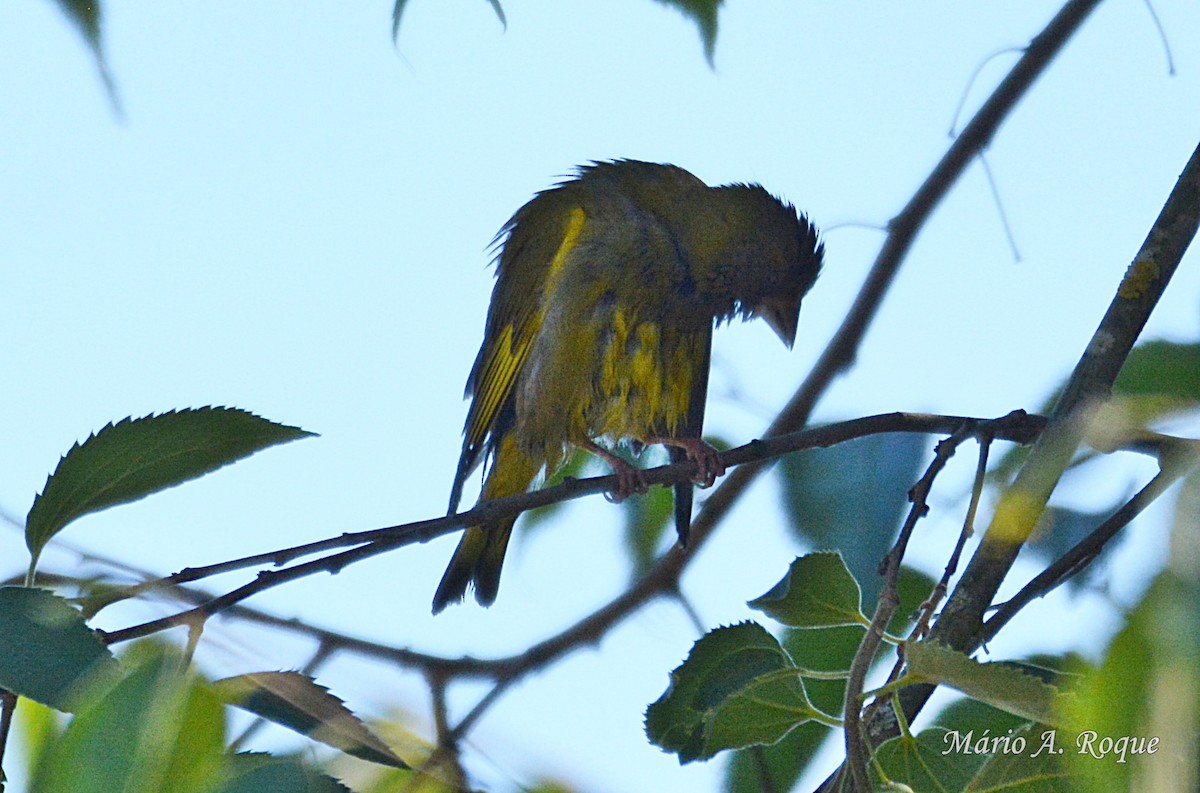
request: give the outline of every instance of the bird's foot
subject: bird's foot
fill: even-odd
[[[584,446],[588,451],[604,459],[609,465],[617,481],[616,486],[605,496],[611,503],[620,503],[631,495],[645,493],[648,489],[648,484],[645,479],[643,471],[609,450],[590,441]]]
[[[716,478],[725,474],[726,468],[721,460],[719,451],[699,438],[660,438],[652,442],[675,447],[684,450],[687,459],[695,464],[697,469],[696,473],[693,477],[693,481],[702,488],[711,487],[715,482]]]

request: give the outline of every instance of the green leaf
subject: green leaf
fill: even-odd
[[[226,678],[213,684],[218,696],[224,701],[350,754],[369,761],[399,768],[409,767],[344,706],[343,701],[305,675],[297,672],[260,672]]]
[[[800,725],[774,744],[738,750],[727,767],[723,789],[732,793],[760,793],[765,789],[784,791],[792,789],[820,747],[829,737],[831,729],[824,724],[810,721]],[[783,646],[798,668],[834,672],[847,670],[866,629],[855,625],[815,629],[789,629],[784,633]],[[804,681],[805,691],[812,705],[827,713],[836,714],[841,712],[844,701],[845,681],[809,678]],[[770,778],[770,788],[764,788],[764,775]]]
[[[1183,344],[1161,340],[1151,340],[1137,345],[1130,351],[1113,385],[1112,393],[1128,415],[1123,421],[1145,425],[1166,414],[1200,405],[1200,343]],[[1007,451],[988,474],[993,482],[1008,482],[1027,456],[1028,446],[1014,446]],[[1039,411],[1049,415],[1063,390],[1061,384],[1047,398]]]
[[[943,708],[935,718],[935,726],[950,732],[962,735],[971,734],[983,735],[985,731],[990,735],[1005,735],[1027,724],[1029,720],[968,697],[962,697]]]
[[[574,478],[579,478],[584,470],[592,460],[589,454],[581,450],[574,450],[567,458],[563,465],[552,476],[548,477],[543,487],[551,487],[559,484],[569,477]],[[540,527],[563,509],[566,502],[558,502],[526,511],[522,514],[519,525],[521,532],[528,532]]]
[[[113,676],[117,670],[116,660],[94,632],[85,624],[80,613],[65,600],[47,590],[8,586],[0,588],[0,687],[60,710],[73,711],[77,709],[85,689]]]
[[[829,740],[831,728],[816,722],[808,722],[799,726],[775,744],[738,751],[727,767],[723,788],[732,793],[760,793],[765,789],[785,791],[792,789],[822,745]],[[782,644],[799,669],[838,672],[848,671],[866,628],[856,625],[809,629],[787,629]],[[908,568],[902,568],[899,584],[900,604],[888,628],[897,633],[911,621],[910,617],[931,592],[935,584],[931,577]],[[810,703],[827,714],[841,714],[844,702],[845,680],[805,677],[804,684]],[[891,664],[894,660],[894,650],[881,653],[875,664]],[[764,774],[771,780],[770,788],[764,788]]]
[[[279,757],[261,753],[240,753],[230,758],[224,783],[216,793],[351,793],[350,789],[332,778],[317,771],[298,757],[291,756]]]
[[[395,0],[392,13],[392,36],[395,42],[398,38],[399,30],[402,16],[408,0]],[[487,0],[505,30],[507,26],[506,16],[499,0]]]
[[[1074,736],[1066,756],[1068,766],[1093,788],[1117,791],[1138,790],[1137,779],[1167,778],[1180,772],[1184,758],[1193,757],[1200,740],[1200,613],[1200,589],[1168,570],[1158,575],[1129,616],[1127,624],[1112,640],[1102,664],[1081,680],[1075,696],[1063,707],[1065,718]]]
[[[788,574],[766,593],[747,604],[789,627],[804,628],[827,627],[841,625],[869,625],[869,621],[861,612],[861,590],[838,552],[817,552],[798,558],[791,564]]]
[[[1052,723],[1058,720],[1058,709],[1070,697],[1059,693],[1057,689],[1031,674],[1005,663],[979,663],[966,655],[934,641],[908,642],[905,646],[905,658],[909,674],[923,681],[947,685],[971,697],[1019,716],[1030,721]]]
[[[29,769],[37,767],[44,750],[58,739],[63,728],[60,722],[61,717],[59,712],[48,706],[27,697],[23,697],[18,700],[15,716],[16,733],[19,737],[14,748],[24,749],[24,767]]]
[[[864,602],[874,605],[881,582],[878,572],[879,563],[889,551],[902,520],[909,508],[908,491],[920,475],[921,466],[929,457],[930,437],[920,434],[893,433],[868,436],[824,449],[813,449],[785,456],[775,468],[780,478],[785,514],[794,535],[807,547],[841,549],[848,569],[862,587]]]
[[[110,424],[81,443],[75,444],[61,460],[30,508],[26,522],[26,543],[33,556],[32,569],[45,544],[75,518],[116,505],[128,503],[218,469],[267,447],[314,435],[300,428],[278,424],[239,409],[206,407],[169,412]]]
[[[182,660],[174,653],[161,651],[151,654],[72,720],[60,738],[44,751],[30,789],[43,793],[159,793],[167,789],[175,793],[209,793],[219,779],[223,768],[224,723],[222,708],[209,686],[195,676],[181,670]]]
[[[963,789],[988,757],[970,752],[948,752],[947,731],[939,728],[930,728],[916,736],[904,735],[887,741],[878,748],[875,757],[878,772],[882,772],[886,780],[906,785],[915,791],[958,791]]]
[[[1126,359],[1113,385],[1113,395],[1134,396],[1154,396],[1175,404],[1175,409],[1200,404],[1200,344],[1183,344],[1161,340],[1151,340],[1135,346]]]
[[[718,12],[723,0],[659,0],[660,3],[673,7],[696,24],[699,30],[706,59],[711,68],[713,64],[715,45],[718,26]]]
[[[714,630],[696,642],[686,661],[671,673],[671,684],[662,696],[646,710],[645,729],[652,743],[678,755],[681,764],[711,757],[720,750],[777,740],[796,726],[818,714],[806,698],[799,672],[774,637],[759,625],[749,622]]]
[[[674,501],[673,488],[653,487],[647,493],[627,499],[623,504],[625,545],[632,563],[631,577],[638,578],[654,564],[663,537],[671,528]]]
[[[1006,740],[1002,749],[993,752],[964,789],[964,793],[1062,793],[1069,788],[1068,774],[1061,759],[1072,750],[1062,744],[1055,730],[1039,725],[1029,725],[1008,735],[995,737]],[[1115,789],[1105,785],[1095,790],[1111,791]]]

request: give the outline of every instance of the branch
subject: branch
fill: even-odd
[[[844,739],[851,778],[857,787],[867,791],[871,787],[868,766],[871,747],[862,729],[862,698],[865,681],[884,635],[885,630],[900,602],[898,585],[902,560],[917,522],[929,513],[928,498],[936,479],[963,441],[975,434],[975,426],[963,424],[950,436],[937,444],[934,458],[922,476],[909,492],[909,499],[912,505],[892,549],[883,560],[880,571],[884,579],[871,623],[858,648],[849,670],[844,697]]]
[[[956,649],[969,653],[978,646],[982,617],[1022,547],[1041,516],[1051,493],[1084,439],[1090,410],[1110,396],[1113,382],[1200,225],[1200,146],[1196,147],[1141,248],[1127,270],[1108,309],[1066,385],[1045,431],[1032,448],[1016,479],[997,504],[990,526],[932,634]]]
[[[985,627],[981,619],[1045,508],[1050,495],[1084,437],[1087,415],[1094,405],[1108,397],[1119,370],[1200,225],[1200,145],[1191,156],[1141,248],[1128,269],[1109,308],[1071,376],[1046,429],[1035,444],[1012,486],[1000,499],[987,532],[930,635],[963,652],[972,653],[994,632]],[[922,683],[901,690],[902,709],[910,720],[919,712],[935,687]],[[1097,531],[1111,536],[1128,511],[1129,519],[1144,506],[1137,497]],[[887,712],[879,711],[879,724],[872,724],[872,734],[894,735],[898,733],[894,720],[887,724]],[[1160,494],[1166,477],[1156,477],[1138,496]],[[1160,437],[1146,432],[1139,446],[1161,449]],[[996,622],[995,631],[1004,623]]]
[[[1083,570],[1094,560],[1109,541],[1178,480],[1192,469],[1200,458],[1200,454],[1193,453],[1186,459],[1166,464],[1137,494],[1066,553],[1027,583],[1016,595],[1000,606],[984,625],[978,637],[979,644],[986,644],[1029,602],[1046,594]]]
[[[615,475],[568,481],[556,487],[482,503],[470,511],[452,516],[345,535],[315,545],[336,541],[356,544],[350,549],[279,570],[261,570],[256,579],[232,591],[182,612],[121,630],[99,633],[110,644],[146,636],[178,625],[191,624],[225,610],[262,591],[319,572],[335,573],[347,566],[388,551],[455,531],[463,526],[484,524],[531,508],[608,490],[615,485]],[[884,432],[950,433],[967,424],[998,437],[1029,443],[1043,427],[1044,419],[1018,411],[991,421],[963,417],[900,413],[876,415],[752,442],[719,455],[727,467],[756,463],[806,448],[824,447],[862,436]],[[614,616],[624,616],[638,604],[672,587],[691,555],[676,548],[669,552],[640,582],[607,606],[574,626],[610,624]],[[645,471],[647,483],[667,485],[690,480],[695,464],[685,461]],[[286,549],[245,558],[272,559],[297,549]],[[606,616],[597,623],[593,622],[602,611]],[[225,569],[229,563],[209,567]]]

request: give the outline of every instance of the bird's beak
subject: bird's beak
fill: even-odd
[[[755,314],[763,318],[790,350],[793,346],[797,332],[800,303],[799,299],[793,300],[777,297],[768,297],[763,300],[755,310]]]

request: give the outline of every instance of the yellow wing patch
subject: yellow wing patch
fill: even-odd
[[[586,213],[581,207],[575,207],[569,213],[563,239],[547,268],[542,297],[543,302],[519,328],[511,322],[505,325],[497,338],[491,340],[487,356],[483,364],[465,430],[466,446],[472,449],[480,444],[493,424],[502,406],[509,397],[545,315],[545,300],[551,299],[567,257],[575,246],[586,221]]]

